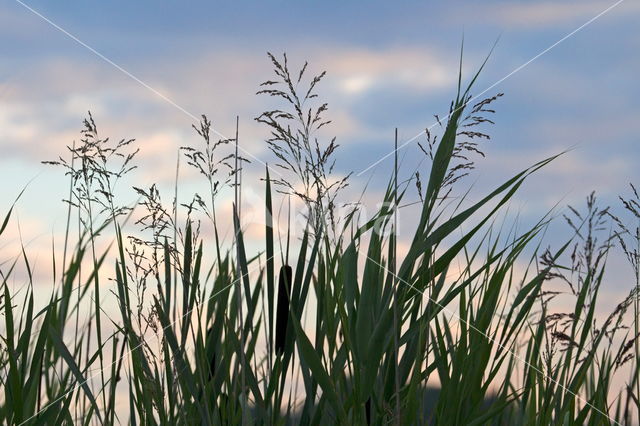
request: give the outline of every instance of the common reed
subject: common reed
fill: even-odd
[[[500,222],[501,215],[527,179],[558,157],[547,158],[517,173],[473,202],[469,197],[448,204],[483,151],[478,141],[488,139],[487,127],[500,94],[473,104],[471,92],[480,70],[464,86],[460,67],[459,86],[446,117],[421,146],[430,164],[406,177],[396,163],[378,209],[360,223],[357,203],[341,218],[337,213],[350,173],[337,174],[338,145],[334,137],[325,137],[330,128],[327,103],[317,100],[325,72],[307,79],[308,63],[293,73],[288,58],[268,54],[276,77],[263,83],[257,93],[271,96],[276,106],[257,117],[269,133],[266,142],[282,175],[264,172],[264,245],[249,253],[241,208],[239,138],[214,140],[211,121],[205,116],[194,127],[200,143],[182,146],[182,158],[203,177],[208,195],[194,194],[190,203],[166,202],[158,186],[150,183],[133,188],[137,203],[119,205],[115,184],[133,168],[137,150],[132,139],[113,143],[99,135],[92,115],[85,120],[79,143],[69,146],[70,158],[52,161],[69,176],[68,221],[62,262],[52,253],[54,268],[52,292],[45,307],[36,308],[34,298],[43,284],[34,280],[26,247],[15,260],[0,265],[0,307],[4,324],[0,354],[0,421],[4,424],[347,424],[627,424],[639,420],[638,247],[639,194],[621,200],[631,221],[615,216],[589,195],[586,209],[568,208],[565,243],[547,248],[545,231],[556,218],[549,213],[524,231]],[[607,262],[619,245],[636,273],[634,285],[609,315],[597,315]],[[403,254],[398,253],[397,228],[401,204],[413,190],[412,181],[418,189],[418,216]],[[276,219],[274,204],[291,196],[304,201],[306,222],[298,237]],[[232,218],[218,214],[219,196],[226,187],[237,191]],[[13,292],[10,283],[22,266],[27,272],[23,289]],[[14,202],[1,222],[0,239],[13,222]],[[233,242],[224,243],[218,232],[224,224],[234,232]],[[627,374],[626,385],[618,390],[614,379]],[[287,244],[276,244],[279,233],[287,234]],[[557,302],[561,295],[572,300],[568,307]],[[109,297],[117,304],[112,310],[102,303]]]

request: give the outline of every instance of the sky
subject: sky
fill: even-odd
[[[492,136],[481,147],[487,157],[476,157],[476,169],[455,189],[458,196],[471,187],[469,199],[476,199],[533,163],[562,152],[566,153],[530,178],[508,208],[515,220],[521,221],[523,229],[557,206],[556,214],[566,213],[566,205],[581,207],[591,191],[623,217],[617,195],[630,195],[628,183],[640,183],[640,83],[639,0],[431,2],[417,1],[189,1],[81,1],[1,0],[0,11],[0,218],[5,214],[20,191],[27,186],[0,241],[0,267],[20,255],[21,240],[26,246],[35,278],[44,286],[51,286],[51,246],[60,254],[65,223],[67,181],[61,169],[40,163],[67,155],[66,147],[79,139],[83,120],[91,110],[101,136],[115,140],[136,138],[138,168],[118,185],[123,201],[131,204],[137,198],[131,186],[146,188],[157,182],[166,203],[171,201],[180,147],[202,144],[191,127],[202,114],[207,114],[219,135],[234,136],[237,115],[243,155],[252,161],[243,168],[243,216],[249,245],[260,242],[265,162],[273,168],[275,159],[266,146],[267,129],[254,120],[261,112],[279,106],[272,97],[256,96],[260,83],[273,77],[267,51],[281,58],[285,51],[294,70],[309,62],[309,73],[328,72],[316,91],[329,108],[327,115],[333,122],[321,132],[324,142],[334,135],[338,144],[336,175],[352,174],[343,201],[359,199],[366,186],[363,205],[370,213],[379,202],[392,171],[394,129],[398,129],[402,178],[409,178],[417,169],[426,177],[429,169],[416,142],[425,143],[424,128],[438,129],[434,115],[445,117],[456,91],[460,53],[463,44],[463,81],[468,81],[487,56],[491,54],[471,93],[481,98],[504,93],[493,105],[495,125],[481,128]],[[606,285],[601,292],[601,312],[609,313],[631,288],[630,269],[621,256],[612,256]],[[204,190],[204,181],[181,159],[179,200],[187,203],[192,192]],[[560,216],[546,235],[546,242],[559,247],[571,235]],[[402,211],[400,249],[407,248],[402,229],[409,231],[418,211],[409,207]],[[232,191],[224,190],[218,203],[222,220],[231,218]],[[24,285],[25,274],[13,274],[14,289]],[[410,189],[405,202],[418,201],[418,194]],[[103,298],[105,309],[116,306],[114,299]]]
[[[328,72],[318,88],[319,97],[330,105],[327,115],[332,121],[322,135],[338,138],[337,175],[352,173],[346,199],[356,198],[367,185],[367,203],[379,200],[391,171],[394,128],[398,128],[402,174],[407,178],[423,164],[417,141],[424,143],[424,129],[436,125],[434,115],[445,116],[456,91],[461,45],[463,45],[463,78],[468,81],[491,51],[489,59],[471,94],[482,97],[505,93],[494,105],[495,125],[484,128],[492,139],[481,146],[487,158],[477,158],[477,168],[464,182],[463,190],[472,185],[478,196],[535,162],[568,149],[567,153],[531,178],[514,204],[522,220],[532,222],[555,206],[580,205],[593,189],[605,204],[618,205],[617,194],[628,194],[628,182],[639,182],[640,87],[638,83],[640,36],[637,31],[640,3],[633,0],[611,1],[414,2],[363,1],[123,2],[56,2],[3,0],[0,5],[0,206],[6,211],[22,188],[29,184],[17,207],[16,225],[0,246],[3,260],[10,257],[21,239],[43,253],[51,246],[51,236],[63,231],[66,180],[61,170],[40,163],[65,154],[66,146],[77,140],[88,110],[92,112],[102,136],[137,139],[139,168],[120,186],[129,201],[136,198],[130,186],[146,187],[157,182],[170,201],[179,146],[201,143],[190,126],[205,113],[221,135],[232,135],[239,115],[242,151],[252,162],[245,166],[243,194],[247,211],[261,216],[264,163],[276,163],[266,144],[267,130],[253,119],[263,111],[278,106],[271,97],[255,96],[261,82],[272,77],[267,51],[280,57],[285,51],[293,68],[308,61],[310,73]],[[180,179],[186,193],[203,182],[182,163]],[[224,216],[231,212],[231,194],[227,191],[219,204]],[[415,192],[408,194],[407,203],[419,199]]]

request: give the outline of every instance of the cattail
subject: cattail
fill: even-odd
[[[289,318],[290,299],[289,295],[292,279],[292,267],[285,265],[281,267],[279,275],[278,298],[276,317],[276,343],[275,341],[276,354],[282,354],[284,349]]]

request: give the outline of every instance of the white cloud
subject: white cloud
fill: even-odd
[[[314,55],[314,60],[328,70],[330,80],[336,82],[338,89],[342,89],[348,94],[360,94],[369,90],[390,87],[412,90],[424,90],[445,89],[451,87],[455,82],[456,76],[451,73],[451,69],[455,69],[456,65],[450,62],[450,57],[435,52],[431,49],[407,48],[395,48],[382,51],[370,50],[359,48],[351,48],[329,53],[322,52],[318,55]]]
[[[175,162],[175,151],[178,146],[197,142],[197,137],[190,127],[193,119],[155,94],[106,64],[84,60],[53,58],[43,58],[24,70],[13,70],[10,77],[3,82],[0,113],[0,146],[7,157],[33,158],[37,161],[55,156],[77,137],[87,110],[91,109],[103,135],[115,138],[136,138],[142,149],[140,156],[156,163],[158,170],[172,169]],[[265,128],[252,120],[262,111],[275,105],[273,98],[255,95],[259,83],[271,76],[270,64],[266,57],[246,51],[230,51],[190,57],[181,61],[158,64],[148,60],[123,66],[194,115],[204,112],[213,120],[214,128],[224,135],[233,134],[236,113],[241,117],[241,146],[254,162],[270,157],[263,141],[267,133]],[[329,101],[331,125],[325,132],[326,137],[337,135],[339,143],[346,143],[352,136],[365,137],[373,130],[355,117],[349,103],[349,96],[381,88],[411,90],[443,89],[454,83],[455,77],[449,74],[445,58],[429,50],[403,48],[376,51],[359,48],[333,46],[319,48],[303,54],[310,59],[310,72],[326,69],[329,74],[318,90],[324,99]],[[290,57],[303,58],[302,53],[293,52]]]

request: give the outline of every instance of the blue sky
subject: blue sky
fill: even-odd
[[[6,207],[26,182],[36,177],[18,208],[24,239],[39,238],[45,248],[51,243],[47,235],[62,230],[64,185],[60,171],[41,165],[40,161],[54,158],[77,137],[87,110],[91,109],[103,136],[138,139],[141,167],[124,185],[147,186],[154,181],[170,188],[178,146],[198,142],[191,128],[192,115],[208,114],[219,132],[232,135],[236,114],[240,115],[243,146],[256,158],[247,168],[246,182],[256,181],[256,187],[245,186],[248,198],[261,191],[262,161],[274,162],[263,141],[267,131],[252,120],[263,110],[274,106],[272,100],[254,96],[260,82],[270,77],[270,65],[265,52],[286,53],[297,66],[309,60],[311,71],[328,73],[318,92],[329,103],[330,131],[341,145],[338,160],[338,172],[361,171],[391,150],[394,127],[398,127],[401,144],[434,123],[433,114],[445,115],[455,90],[460,46],[464,35],[464,73],[469,77],[500,38],[473,94],[483,91],[615,3],[607,1],[436,2],[293,1],[233,2],[56,2],[4,0],[0,6],[0,170],[2,202]],[[483,148],[487,155],[465,185],[474,183],[479,194],[536,161],[572,147],[570,152],[533,178],[516,204],[524,219],[534,220],[555,204],[579,204],[593,189],[607,202],[615,203],[617,194],[626,192],[626,183],[639,181],[640,136],[639,33],[640,4],[636,1],[626,0],[485,93],[506,93],[496,104],[496,125],[486,129],[493,137]],[[352,179],[352,194],[358,194],[370,177],[372,200],[381,191],[392,164],[389,158],[370,172]],[[26,4],[180,106],[176,107],[114,67],[26,8]],[[419,151],[413,142],[400,152],[407,175],[418,165]],[[185,185],[196,185],[195,175],[184,174]],[[43,221],[37,210],[47,205],[50,215]]]

